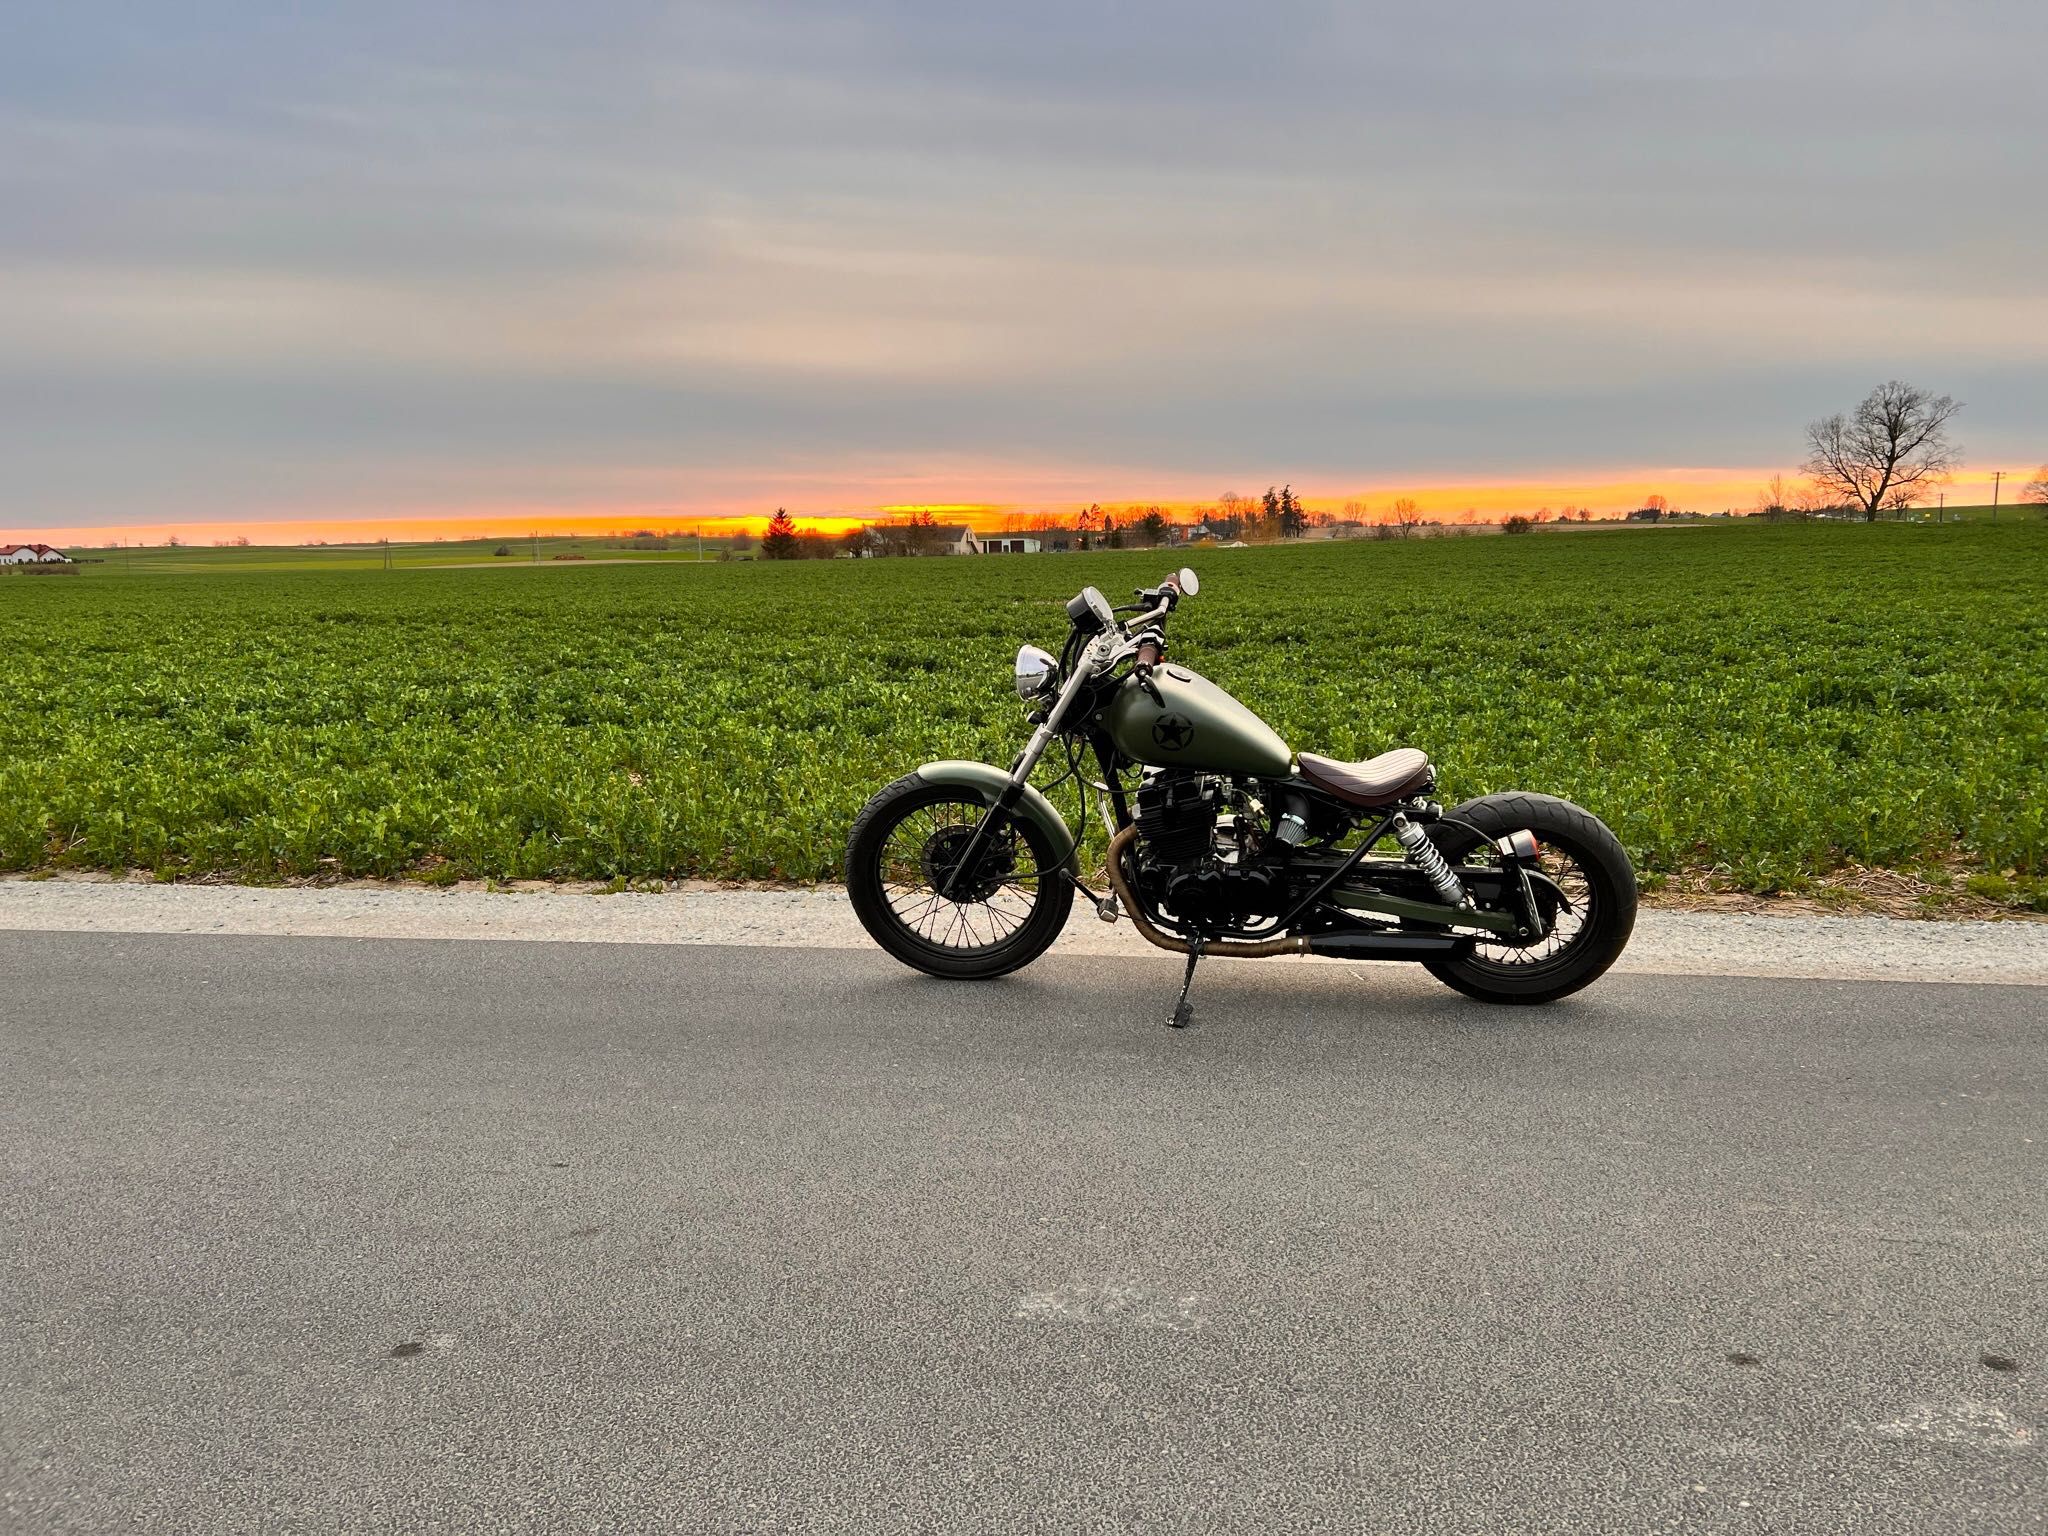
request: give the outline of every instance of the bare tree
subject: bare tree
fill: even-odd
[[[2023,501],[2035,504],[2048,505],[2048,464],[2043,464],[2021,494]]]
[[[1395,499],[1390,505],[1387,515],[1383,520],[1384,524],[1397,530],[1400,537],[1409,537],[1422,521],[1421,511],[1415,500],[1403,497]]]
[[[1255,530],[1261,539],[1269,540],[1279,537],[1284,532],[1282,501],[1278,489],[1269,485],[1268,491],[1263,495],[1255,523],[1248,525],[1248,530]]]
[[[1756,510],[1762,516],[1771,520],[1782,520],[1791,515],[1790,496],[1783,474],[1774,474],[1763,488]]]
[[[1865,521],[1874,521],[1881,510],[1909,507],[1931,486],[1946,479],[1962,461],[1947,433],[1947,424],[1962,407],[1948,395],[1938,396],[1895,379],[1877,387],[1847,416],[1839,414],[1811,423],[1806,430],[1810,454],[1802,467],[1823,491],[1859,510]]]

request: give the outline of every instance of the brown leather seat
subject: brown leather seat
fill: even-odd
[[[1419,749],[1397,748],[1362,762],[1350,763],[1306,753],[1298,754],[1300,775],[1309,782],[1355,805],[1374,806],[1394,801],[1425,783],[1432,773],[1428,756]]]

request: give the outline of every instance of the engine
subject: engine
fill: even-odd
[[[1166,908],[1178,918],[1202,927],[1278,912],[1283,886],[1281,860],[1266,856],[1267,837],[1252,823],[1250,803],[1223,778],[1192,773],[1166,771],[1149,774],[1135,796],[1137,890],[1152,904]]]

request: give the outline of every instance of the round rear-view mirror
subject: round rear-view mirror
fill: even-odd
[[[1184,595],[1190,596],[1197,595],[1199,591],[1199,581],[1194,570],[1184,567],[1177,574],[1176,583]]]

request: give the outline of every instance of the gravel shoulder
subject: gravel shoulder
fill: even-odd
[[[145,882],[0,879],[0,929],[23,931],[462,939],[688,945],[799,946],[814,950],[872,949],[842,893],[832,889],[708,889],[661,893],[498,892],[354,886],[280,888],[149,884]],[[2048,924],[2021,922],[1925,922],[1876,917],[1775,916],[1645,910],[1617,971],[1621,973],[2048,985]],[[1157,954],[1125,923],[1105,926],[1082,902],[1056,950],[1065,954]],[[1312,966],[1350,963],[1301,959],[1286,963]]]

